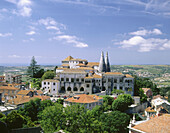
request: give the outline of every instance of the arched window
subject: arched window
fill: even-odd
[[[103,91],[107,90],[106,89],[103,85],[102,90]]]
[[[80,91],[84,91],[84,88],[82,87],[81,86]]]
[[[69,87],[68,86],[67,91],[71,91],[71,87]]]
[[[78,91],[77,87],[74,87],[73,91]]]

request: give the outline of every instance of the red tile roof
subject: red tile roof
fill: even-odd
[[[66,99],[65,101],[76,103],[91,103],[99,101],[99,99],[103,99],[104,98],[95,95],[91,95],[81,94],[82,95],[77,95],[71,98]]]
[[[164,115],[157,117],[155,117],[147,121],[137,125],[132,128],[134,128],[142,131],[148,133],[170,133],[170,114],[164,114]]]

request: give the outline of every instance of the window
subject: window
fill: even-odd
[[[61,81],[64,81],[64,78],[61,78]]]
[[[81,81],[84,82],[84,78],[82,78]]]
[[[116,85],[115,87],[114,85],[114,89],[117,89]]]
[[[74,82],[74,78],[71,78],[71,82]]]
[[[44,82],[44,85],[46,85],[46,82]]]
[[[66,81],[69,81],[69,78],[66,78]]]
[[[55,91],[55,89],[52,90]]]
[[[114,83],[117,83],[117,79],[114,79]]]
[[[108,82],[111,82],[111,79],[109,77]]]
[[[50,83],[51,82],[48,82],[48,86]]]
[[[86,86],[88,89],[90,85],[88,84]]]
[[[55,85],[55,83],[52,84]]]
[[[76,81],[79,82],[79,78],[77,78]]]
[[[124,89],[122,88],[124,87],[120,86],[120,90]]]

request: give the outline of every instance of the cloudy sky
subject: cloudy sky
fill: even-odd
[[[170,64],[170,0],[0,0],[0,64],[8,63],[9,64],[29,64],[32,56],[34,56],[39,64],[59,64],[61,60],[70,55],[76,58],[86,59],[90,61],[99,61],[100,57],[101,51],[108,51],[111,64]]]

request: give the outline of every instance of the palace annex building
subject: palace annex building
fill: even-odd
[[[101,54],[100,62],[89,62],[85,59],[76,59],[71,56],[69,56],[62,61],[62,65],[58,68],[56,70],[56,77],[53,79],[47,79],[42,81],[42,90],[46,93],[50,95],[61,95],[66,94],[64,95],[79,94],[93,94],[97,93],[104,92],[108,95],[111,94],[112,90],[115,89],[122,90],[126,93],[124,94],[129,94],[133,95],[134,93],[134,79],[131,75],[125,74],[123,74],[119,72],[111,72],[108,54],[107,52],[105,58],[103,52]]]

